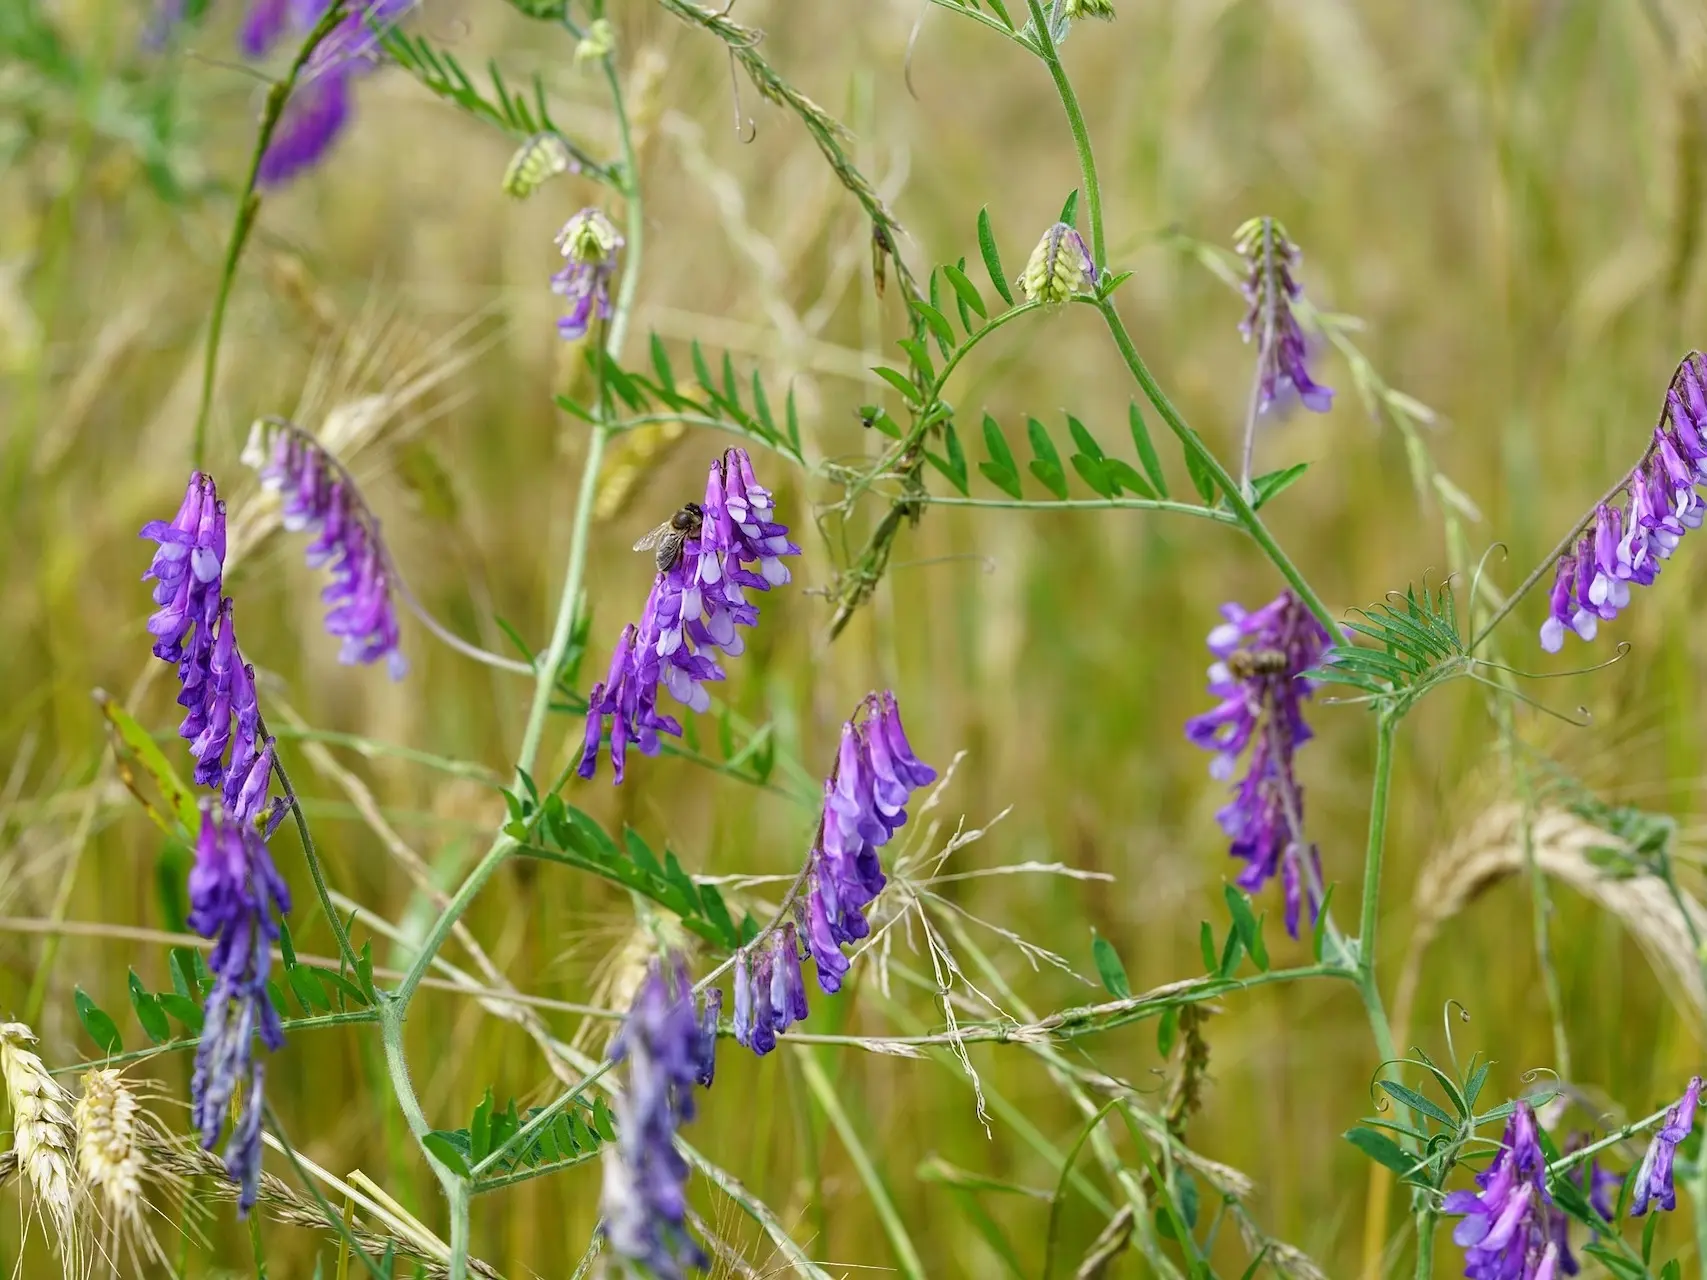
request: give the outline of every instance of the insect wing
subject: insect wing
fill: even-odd
[[[673,528],[671,521],[666,520],[648,532],[635,542],[632,549],[637,552],[652,550],[663,544],[666,539],[680,532]]]

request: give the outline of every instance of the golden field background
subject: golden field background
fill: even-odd
[[[1366,322],[1356,341],[1387,380],[1438,411],[1428,447],[1486,517],[1469,536],[1509,587],[1639,453],[1677,358],[1707,338],[1700,245],[1707,164],[1707,24],[1685,1],[1116,0],[1120,16],[1064,46],[1098,147],[1114,263],[1136,272],[1118,298],[1143,354],[1193,425],[1231,457],[1249,388],[1236,296],[1162,242],[1169,227],[1222,244],[1248,215],[1275,214],[1303,248],[1310,297]],[[0,1013],[33,1019],[56,1066],[94,1054],[72,1010],[74,984],[123,1017],[125,966],[167,987],[164,946],[100,935],[100,925],[163,929],[159,836],[114,777],[91,688],[111,689],[182,758],[166,671],[146,655],[143,521],[175,511],[187,469],[205,328],[260,91],[235,58],[228,4],[180,66],[179,168],[193,195],[168,205],[146,185],[97,73],[76,93],[0,65],[10,159],[0,191],[0,914]],[[1036,860],[1112,874],[1113,884],[1006,875],[943,886],[962,908],[1062,954],[1092,980],[1091,927],[1116,944],[1138,989],[1199,972],[1198,919],[1222,920],[1221,790],[1179,728],[1205,705],[1203,639],[1222,600],[1266,601],[1279,583],[1249,541],[1216,526],[1124,513],[929,510],[855,625],[826,647],[824,587],[847,558],[807,517],[833,491],[764,463],[806,553],[718,694],[825,770],[840,721],[868,687],[897,689],[919,754],[939,765],[967,752],[936,816],[1002,824],[954,857],[962,871]],[[552,233],[599,190],[564,178],[520,206],[498,190],[511,144],[390,69],[361,84],[356,124],[323,168],[266,202],[232,301],[214,407],[210,466],[237,511],[256,490],[236,458],[252,416],[280,412],[317,427],[377,393],[388,409],[354,458],[411,585],[456,630],[502,650],[496,615],[543,648],[565,553],[584,431],[551,403],[580,365],[554,334]],[[612,12],[640,133],[649,213],[631,361],[652,329],[682,352],[691,336],[800,396],[809,457],[871,451],[855,411],[882,391],[862,370],[893,354],[901,307],[871,288],[867,227],[795,120],[741,88],[757,137],[737,137],[724,50],[642,0]],[[977,257],[973,218],[986,203],[1012,272],[1078,180],[1065,122],[1044,70],[984,30],[931,8],[902,75],[918,4],[740,0],[734,18],[765,29],[764,56],[854,131],[850,151],[911,232],[911,264]],[[1255,1217],[1341,1278],[1362,1265],[1367,1162],[1338,1136],[1368,1110],[1375,1055],[1353,991],[1336,983],[1229,997],[1208,1027],[1212,1078],[1191,1145],[1253,1177]],[[508,770],[532,686],[454,655],[406,621],[407,680],[339,666],[298,541],[270,534],[238,556],[229,579],[270,716]],[[1701,552],[1690,544],[1598,643],[1549,660],[1531,643],[1542,602],[1524,605],[1500,637],[1518,669],[1557,672],[1632,650],[1608,671],[1524,687],[1553,708],[1591,712],[1587,730],[1521,710],[1519,729],[1608,794],[1677,814],[1687,836],[1700,803],[1704,635],[1693,619]],[[1264,435],[1262,469],[1307,459],[1311,473],[1271,508],[1271,526],[1336,609],[1446,571],[1438,510],[1415,493],[1400,436],[1363,412],[1344,361],[1325,356],[1337,406]],[[929,1156],[1006,1181],[1052,1189],[1056,1175],[1000,1116],[987,1137],[953,1065],[816,1050],[932,1276],[999,1274],[950,1190],[915,1174]],[[729,1044],[690,1139],[763,1198],[835,1275],[895,1265],[855,1166],[787,1052],[757,1063]],[[411,936],[433,912],[358,804],[369,790],[400,841],[454,885],[503,811],[480,782],[332,745],[338,774],[296,743],[286,751],[336,887]],[[1650,1111],[1701,1065],[1701,1022],[1614,919],[1560,886],[1552,930],[1576,1083],[1600,1106]],[[1498,1059],[1489,1089],[1515,1095],[1527,1070],[1557,1066],[1520,879],[1476,892],[1428,951],[1408,1037],[1438,1057],[1445,1000],[1470,1010],[1455,1042]],[[1505,799],[1483,692],[1459,682],[1406,722],[1400,738],[1381,950],[1387,1000],[1426,899],[1414,891],[1426,863]],[[337,1173],[360,1168],[439,1230],[439,1194],[392,1105],[370,1027],[297,1034],[269,1071],[269,1096],[303,1152]],[[500,873],[467,919],[520,990],[572,1002],[618,995],[646,941],[611,888],[542,864]],[[671,846],[696,874],[792,873],[811,836],[811,811],[673,759],[568,788],[568,800]],[[1095,316],[1085,308],[1007,330],[967,363],[948,395],[966,415],[1080,417],[1122,457],[1129,385]],[[552,1083],[534,1043],[466,997],[424,990],[408,1025],[417,1086],[435,1125],[460,1126],[485,1089],[540,1102]],[[588,583],[595,614],[584,688],[643,599],[649,571],[628,545],[694,491],[718,439],[690,432],[608,482]],[[543,72],[561,125],[606,155],[614,127],[594,73],[573,63],[571,41],[496,4],[426,4],[412,27],[474,67],[495,54],[513,82]],[[596,1218],[598,1175],[592,1167],[476,1201],[473,1251],[511,1275],[569,1276]],[[1357,894],[1373,726],[1359,707],[1318,707],[1303,770],[1315,832],[1343,914]],[[1031,1053],[987,1045],[970,1051],[981,1077],[1062,1149],[1083,1123]],[[929,998],[900,985],[817,1004],[811,1030],[872,1034],[940,1026]],[[137,66],[133,5],[67,0],[52,15],[92,67]],[[970,926],[1034,1012],[1088,1002],[1099,991]],[[1071,1046],[1161,1099],[1151,1024]],[[289,828],[275,843],[304,952],[331,953]],[[1017,1195],[983,1198],[1037,1275],[1048,1204]],[[225,1210],[189,1275],[251,1274],[248,1244]],[[750,1223],[696,1179],[695,1202],[766,1270],[776,1263]],[[1104,1223],[1077,1197],[1064,1213],[1056,1274],[1068,1273]],[[274,1276],[311,1276],[314,1236],[266,1226]],[[580,741],[580,723],[554,719],[545,755],[555,770]],[[1402,1201],[1394,1195],[1389,1258],[1410,1272]],[[896,932],[895,962],[929,972],[918,932]],[[19,1215],[0,1203],[0,1262],[17,1258]],[[183,1096],[187,1059],[147,1064],[168,1093]],[[82,925],[55,948],[31,921]],[[1270,927],[1277,964],[1308,957]],[[1236,1276],[1245,1260],[1228,1239],[1216,1262]],[[375,936],[382,964],[411,954]],[[1457,1273],[1443,1231],[1437,1274]],[[22,1275],[50,1273],[32,1245]],[[1129,1254],[1109,1274],[1147,1274]]]

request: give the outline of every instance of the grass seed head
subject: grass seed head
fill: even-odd
[[[21,1022],[0,1023],[0,1066],[13,1116],[12,1155],[33,1193],[37,1210],[56,1235],[61,1255],[69,1259],[77,1254],[80,1200],[74,1157],[76,1138],[72,1120],[72,1098],[47,1070],[41,1058],[27,1047],[37,1042],[33,1031]]]

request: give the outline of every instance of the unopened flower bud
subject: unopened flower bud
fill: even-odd
[[[614,50],[615,34],[611,23],[607,19],[601,18],[593,21],[588,28],[586,34],[577,44],[574,56],[577,62],[591,61],[604,58]]]
[[[1026,298],[1053,306],[1065,303],[1075,295],[1096,284],[1098,277],[1097,269],[1080,234],[1069,224],[1058,222],[1046,232],[1032,253],[1018,283]]]

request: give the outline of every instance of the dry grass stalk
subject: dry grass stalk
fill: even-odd
[[[72,1122],[72,1097],[49,1073],[40,1057],[26,1047],[37,1041],[28,1025],[12,1022],[0,1024],[0,1074],[4,1079],[13,1115],[13,1153],[18,1167],[32,1189],[36,1210],[58,1235],[57,1245],[69,1271],[74,1273],[80,1256],[79,1237],[81,1200],[74,1162],[76,1137]]]
[[[228,1176],[221,1158],[194,1145],[151,1141],[144,1145],[151,1163],[168,1174],[184,1180],[203,1178],[202,1187],[208,1195],[224,1200],[236,1200],[238,1189]],[[279,1222],[337,1236],[337,1228],[329,1222],[317,1203],[299,1194],[274,1175],[263,1173],[257,1206],[270,1218]],[[421,1243],[404,1236],[379,1232],[354,1220],[349,1227],[351,1236],[363,1250],[378,1259],[391,1247],[397,1256],[421,1264],[428,1276],[438,1278],[449,1274],[442,1258],[426,1250]],[[492,1280],[502,1280],[497,1269],[480,1259],[469,1258],[470,1274]]]
[[[1667,993],[1700,1027],[1707,1018],[1707,998],[1691,932],[1707,935],[1707,911],[1685,892],[1681,911],[1663,882],[1650,876],[1622,877],[1610,875],[1590,856],[1594,850],[1618,846],[1617,838],[1586,820],[1561,809],[1547,808],[1535,811],[1531,834],[1536,864],[1543,874],[1576,890],[1622,922],[1648,958]],[[1525,870],[1521,806],[1514,802],[1491,807],[1452,844],[1429,859],[1419,875],[1415,898],[1419,913],[1401,974],[1395,1006],[1402,1027],[1412,1006],[1424,952],[1448,920],[1462,912],[1487,889]]]

